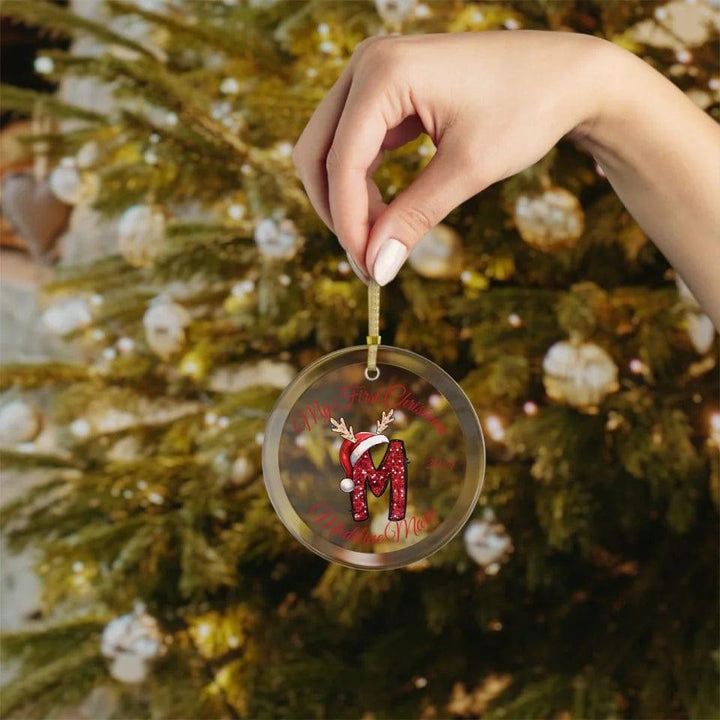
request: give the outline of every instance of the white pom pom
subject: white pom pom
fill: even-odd
[[[354,488],[354,481],[349,478],[344,478],[340,483],[340,488],[343,492],[347,493],[351,492]]]

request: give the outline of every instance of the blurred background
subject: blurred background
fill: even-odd
[[[290,152],[305,122],[363,37],[381,34],[536,29],[590,33],[614,41],[656,67],[714,118],[720,116],[719,4],[709,1],[524,0],[498,3],[406,0],[70,0],[4,0],[2,7],[2,184],[0,445],[2,449],[2,716],[23,718],[621,718],[718,718],[718,525],[720,420],[716,332],[685,286],[620,204],[591,156],[565,140],[538,164],[467,202],[425,237],[383,299],[383,340],[431,357],[460,382],[478,411],[488,442],[488,467],[481,499],[465,531],[434,556],[399,571],[365,572],[334,566],[310,554],[284,530],[267,499],[259,463],[266,416],[278,394],[300,368],[329,351],[364,342],[366,289],[353,275],[337,243],[315,216],[293,173]],[[430,160],[435,148],[425,136],[391,154],[377,176],[390,199]]]

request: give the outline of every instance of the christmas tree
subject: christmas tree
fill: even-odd
[[[447,1],[108,0],[65,8],[43,0],[4,0],[5,15],[75,41],[70,51],[47,51],[35,67],[50,80],[87,81],[98,97],[84,105],[60,97],[4,86],[3,105],[63,123],[31,139],[53,165],[48,184],[62,200],[107,217],[97,237],[113,251],[91,262],[61,262],[47,291],[46,323],[69,340],[82,361],[5,366],[0,424],[5,467],[31,468],[42,477],[25,496],[4,506],[3,525],[14,548],[38,547],[43,596],[41,617],[3,638],[4,655],[17,658],[20,667],[2,693],[2,717],[47,717],[81,705],[94,717],[138,718],[475,717],[499,718],[718,717],[718,352],[712,324],[614,194],[591,156],[565,140],[537,165],[467,201],[424,239],[396,281],[383,292],[383,341],[429,356],[461,382],[485,427],[488,461],[483,493],[466,531],[430,558],[400,571],[364,572],[326,563],[298,544],[276,518],[264,488],[260,459],[266,417],[280,391],[298,370],[328,351],[364,342],[366,288],[353,275],[344,254],[313,212],[294,175],[290,152],[307,119],[362,39],[385,32],[423,33],[528,28],[591,33],[617,43],[653,65],[718,117],[718,33],[710,25],[693,46],[681,40],[671,21],[678,8],[655,2],[584,0],[471,3]],[[435,148],[425,136],[391,154],[377,178],[390,199],[429,161]],[[43,421],[52,431],[52,445],[33,443]],[[36,404],[51,391],[52,405],[41,419]],[[644,42],[659,33],[669,43]]]

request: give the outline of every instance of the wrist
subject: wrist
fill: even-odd
[[[656,75],[642,60],[608,41],[593,38],[589,47],[584,81],[587,92],[582,115],[570,133],[570,137],[590,152],[600,161],[606,160],[610,163],[619,150],[615,146],[619,141],[625,149],[631,139],[633,128],[637,126],[643,110],[639,105],[647,100],[648,85],[652,85]]]

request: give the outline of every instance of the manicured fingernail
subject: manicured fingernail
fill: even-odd
[[[360,268],[349,253],[347,253],[347,259],[349,264],[353,271],[360,280],[367,285],[370,280],[369,276]]]
[[[395,277],[405,261],[408,255],[408,249],[403,243],[394,238],[389,238],[384,242],[379,251],[374,264],[373,271],[374,278],[378,285],[383,286],[390,282]]]

